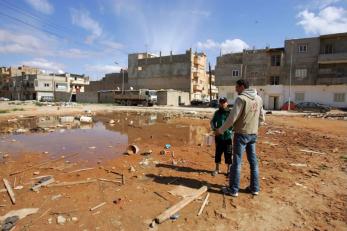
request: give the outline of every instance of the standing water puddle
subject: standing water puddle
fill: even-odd
[[[158,145],[163,147],[167,142],[175,146],[187,144],[195,144],[202,143],[204,134],[208,132],[207,128],[200,126],[190,126],[171,123],[163,120],[163,116],[159,114],[145,115],[132,115],[124,113],[115,113],[96,116],[96,122],[91,124],[81,124],[77,119],[70,123],[61,123],[60,117],[36,117],[21,120],[15,123],[1,124],[0,126],[14,132],[10,134],[0,134],[0,153],[17,157],[22,154],[31,153],[47,153],[52,157],[57,157],[77,153],[79,154],[79,159],[88,162],[93,163],[101,159],[105,160],[114,158],[124,153],[128,144],[137,143],[147,144],[145,146]],[[14,134],[19,129],[23,129],[40,132],[28,132],[20,134]],[[109,123],[110,119],[114,120],[114,124]]]

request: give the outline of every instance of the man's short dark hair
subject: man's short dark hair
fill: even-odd
[[[249,82],[247,80],[243,79],[238,79],[240,80],[237,80],[236,84],[239,86],[244,86],[245,89],[248,89],[249,87]]]

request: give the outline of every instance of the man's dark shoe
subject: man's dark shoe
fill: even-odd
[[[220,190],[224,193],[222,194],[228,195],[234,197],[238,197],[238,193],[233,193],[230,189],[229,187],[224,187]]]

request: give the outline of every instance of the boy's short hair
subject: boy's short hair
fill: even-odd
[[[244,86],[245,89],[248,89],[249,87],[249,82],[247,80],[243,79],[240,79],[236,81],[236,84],[239,86]]]

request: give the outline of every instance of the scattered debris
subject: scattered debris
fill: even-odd
[[[96,149],[96,147],[94,146],[92,146],[87,148],[91,149]]]
[[[94,207],[90,208],[90,211],[93,211],[105,205],[106,203],[107,202],[102,202],[104,203],[101,203],[97,205]]]
[[[304,185],[297,182],[295,182],[295,185],[298,186],[305,188],[307,188],[307,186],[304,186]]]
[[[24,209],[14,210],[13,210],[9,212],[3,216],[0,216],[0,221],[1,223],[6,220],[6,219],[10,217],[16,216],[20,219],[19,220],[24,218],[25,217],[29,215],[34,214],[38,212],[39,208],[22,208]]]
[[[34,173],[33,171],[33,175],[39,175],[41,173],[39,171],[35,171]]]
[[[172,206],[155,218],[155,220],[157,223],[161,223],[165,221],[170,218],[173,214],[175,214],[180,210],[193,201],[199,197],[204,193],[207,191],[207,186],[204,186],[197,190],[196,190],[195,194],[185,198],[176,204]]]
[[[85,123],[93,123],[93,118],[88,116],[81,116],[80,118],[80,122]]]
[[[75,173],[83,171],[93,170],[95,168],[82,168],[84,169],[80,169],[68,172],[68,174]]]
[[[308,165],[307,164],[297,163],[291,163],[290,166],[301,167],[307,167]]]
[[[173,195],[175,196],[179,196],[184,198],[189,197],[190,197],[196,193],[196,189],[180,185],[177,186],[173,189],[169,191],[168,192]]]
[[[109,124],[115,124],[115,120],[111,119],[109,122]]]
[[[200,216],[202,213],[205,207],[208,202],[209,196],[210,195],[208,192],[207,194],[199,211],[197,215],[198,216]]]
[[[172,220],[177,220],[179,217],[180,216],[179,213],[176,213],[170,216],[171,221]]]
[[[315,154],[326,155],[326,153],[314,151],[305,149],[301,149],[300,151],[302,152]]]
[[[99,181],[110,182],[119,184],[123,184],[122,181],[113,180],[101,178],[98,178]]]
[[[73,217],[70,219],[74,222],[77,222],[78,220],[78,218],[77,217]]]
[[[97,181],[96,179],[92,179],[90,180],[76,181],[68,182],[64,182],[53,184],[48,185],[47,187],[55,187],[66,186],[70,186],[80,184],[85,184],[92,183]]]
[[[58,195],[53,195],[51,198],[51,200],[56,200],[62,197],[62,194],[56,194]]]
[[[8,231],[13,230],[11,229],[15,226],[16,222],[20,219],[19,218],[18,216],[11,216],[13,217],[9,217],[5,219],[5,220],[1,226],[1,230],[4,231]]]
[[[57,218],[57,224],[62,225],[64,225],[66,222],[66,218],[64,216],[60,215],[58,215]]]
[[[132,154],[137,154],[139,151],[140,150],[138,146],[134,144],[132,144],[128,146],[127,150],[127,154],[131,155]]]
[[[10,172],[10,176],[18,174],[32,169],[40,167],[47,164],[62,160],[63,159],[69,158],[77,155],[79,154],[74,154],[67,156],[68,157],[62,156],[62,157],[47,161],[44,162],[30,167],[25,169],[21,170],[11,173]]]
[[[12,189],[11,185],[7,179],[3,178],[3,181],[6,189],[8,193],[13,204],[17,203],[16,202],[15,197],[15,195]]]
[[[130,166],[129,169],[130,172],[135,172],[136,171],[134,167],[132,166]]]
[[[19,128],[21,129],[17,129],[15,132],[16,134],[27,133],[28,131],[28,129],[27,129]]]
[[[61,123],[70,123],[74,122],[75,117],[73,116],[62,116],[64,117],[60,117],[59,119]]]
[[[46,176],[48,177],[44,177],[39,180],[31,189],[32,190],[37,192],[42,186],[46,186],[56,181],[54,179],[52,176]]]

